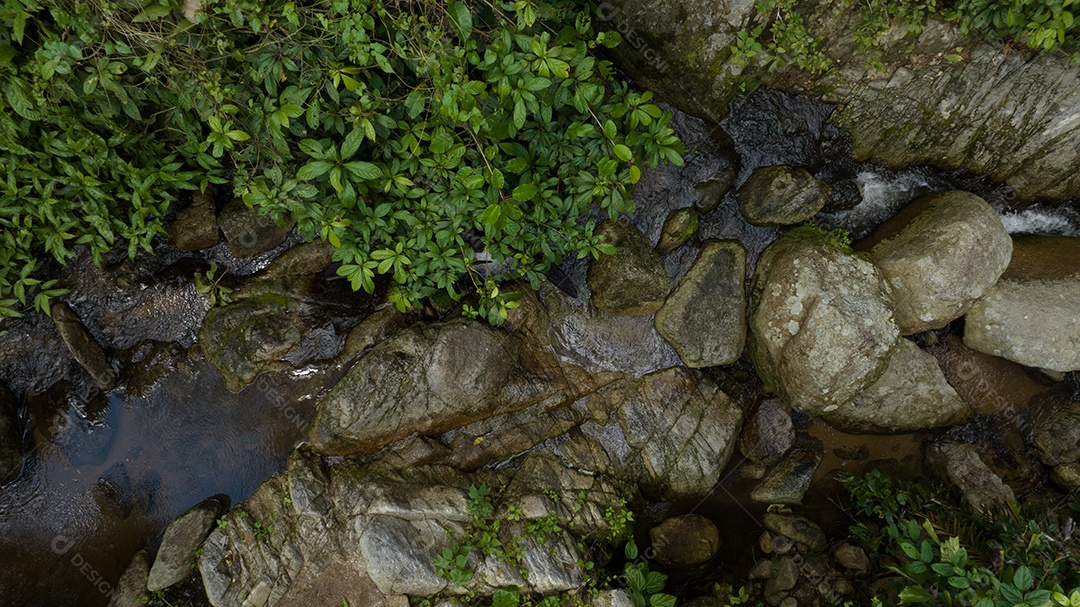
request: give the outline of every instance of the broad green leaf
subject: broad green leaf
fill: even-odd
[[[297,173],[297,179],[305,181],[317,178],[327,173],[333,166],[330,162],[319,160],[310,162],[302,167]]]
[[[480,218],[482,224],[490,226],[495,225],[499,220],[502,214],[500,204],[492,204],[485,209]]]
[[[455,2],[449,6],[449,14],[452,25],[459,39],[464,40],[470,36],[473,27],[471,11],[468,5],[462,2]]]
[[[930,602],[934,599],[925,589],[920,586],[908,586],[899,593],[900,603],[905,604]]]
[[[616,157],[625,162],[629,162],[632,158],[632,153],[630,149],[625,145],[621,144],[616,144],[614,147],[614,153]]]
[[[518,200],[524,202],[531,200],[534,198],[538,191],[538,187],[532,183],[525,183],[516,187],[513,192],[513,197]]]
[[[384,174],[377,165],[368,162],[360,161],[354,161],[343,164],[347,171],[355,178],[361,180],[372,180],[380,177]]]
[[[352,158],[358,149],[365,136],[363,130],[358,128],[354,128],[349,132],[341,146],[340,151],[340,157],[343,161]]]

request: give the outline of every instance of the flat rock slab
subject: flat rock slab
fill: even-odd
[[[971,348],[1028,366],[1066,372],[1080,369],[1080,239],[1063,237],[1019,237],[1014,240],[1013,254],[1009,265],[999,281],[968,312],[965,322],[964,344]]]
[[[688,367],[697,368],[731,364],[741,357],[746,339],[746,302],[745,289],[746,251],[738,241],[713,241],[705,242],[697,259],[668,297],[663,306],[656,314],[654,321],[657,330],[674,348]]]

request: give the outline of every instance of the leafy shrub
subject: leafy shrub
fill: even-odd
[[[951,500],[942,488],[894,479],[876,470],[861,478],[849,477],[845,482],[856,516],[862,520],[851,529],[854,536],[862,541],[884,568],[904,579],[897,595],[901,603],[950,606],[969,605],[980,607],[1071,605],[1074,597],[1080,602],[1077,539],[1073,536],[1074,522],[1058,509],[1047,509],[1043,503],[1023,510],[1018,506],[985,515],[975,515]],[[884,600],[875,596],[875,605]]]
[[[498,324],[515,303],[497,284],[508,278],[525,278],[536,286],[545,270],[569,254],[597,256],[610,251],[586,216],[595,204],[613,217],[632,208],[629,193],[645,165],[665,160],[681,164],[680,144],[648,93],[633,92],[593,50],[620,42],[617,34],[595,32],[588,9],[571,0],[453,1],[345,0],[288,1],[206,0],[185,16],[170,1],[124,0],[96,3],[7,0],[0,17],[0,70],[4,101],[14,112],[0,112],[0,180],[4,187],[0,204],[0,307],[8,312],[37,287],[44,300],[56,293],[35,282],[42,251],[63,263],[74,244],[88,244],[96,258],[120,239],[128,241],[129,255],[148,248],[178,190],[228,183],[246,202],[276,217],[293,216],[303,237],[321,237],[334,245],[340,273],[356,288],[372,292],[377,274],[391,277],[390,298],[402,311],[440,290],[457,300],[472,290],[481,293],[480,306],[466,310]]]

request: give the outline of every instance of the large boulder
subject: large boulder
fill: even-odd
[[[824,419],[838,429],[852,433],[902,433],[933,429],[964,423],[974,417],[974,412],[948,383],[935,358],[907,339],[901,339],[890,356],[888,365],[880,378],[857,395],[852,402],[824,414]]]
[[[821,95],[833,108],[830,121],[850,134],[856,160],[875,159],[892,168],[928,164],[989,176],[992,181],[1009,185],[1021,199],[1080,196],[1080,96],[1075,95],[1080,67],[1067,53],[1044,53],[1033,56],[1011,50],[1007,42],[967,34],[957,25],[930,20],[925,29],[914,30],[902,19],[895,19],[873,39],[884,69],[868,69],[866,53],[857,47],[852,33],[864,28],[865,3],[830,0],[803,0],[793,5],[831,66],[820,75],[808,74],[795,61],[777,72],[759,56],[736,64],[731,57],[740,44],[739,35],[760,24],[767,28],[777,14],[758,15],[753,1],[741,0],[611,0],[600,5],[597,22],[610,29],[632,34],[633,43],[611,49],[616,63],[644,88],[663,92],[666,99],[681,109],[718,122],[748,82],[783,88],[789,92]]]
[[[621,431],[630,450],[622,455],[631,478],[637,478],[644,491],[655,499],[670,500],[705,496],[715,485],[734,450],[742,420],[742,410],[722,391],[705,378],[697,379],[684,367],[673,367],[645,375],[631,386],[612,388],[622,400],[616,413]]]
[[[604,255],[590,263],[587,273],[587,283],[592,293],[592,299],[597,308],[612,314],[625,315],[649,315],[659,310],[669,292],[671,280],[659,255],[640,231],[624,219],[617,222],[606,222],[597,229],[596,233],[605,237],[605,242],[616,247],[616,252],[611,255]]]
[[[832,187],[816,179],[805,169],[782,166],[769,166],[755,169],[748,178],[739,188],[736,195],[740,210],[749,223],[762,226],[781,226],[797,224],[808,220],[821,210],[830,197]]]
[[[192,572],[198,550],[211,531],[221,511],[222,504],[218,500],[211,498],[197,504],[169,524],[166,528],[161,545],[158,550],[146,581],[146,589],[152,592],[166,588],[189,577]]]
[[[766,384],[783,396],[790,405],[806,413],[821,414],[848,403],[882,374],[899,336],[887,288],[878,269],[868,261],[844,251],[817,236],[783,238],[772,244],[760,257],[752,284],[750,310],[751,351],[758,373]]]
[[[116,584],[111,595],[108,607],[140,607],[146,605],[147,583],[150,567],[149,558],[145,550],[141,550],[135,554],[127,568]]]
[[[326,467],[318,457],[300,451],[291,458],[287,471],[266,481],[243,506],[246,516],[234,509],[208,538],[198,565],[210,603],[216,607],[343,604],[388,607],[407,604],[403,595],[427,596],[439,593],[490,596],[498,587],[517,586],[527,593],[553,594],[579,587],[585,577],[584,563],[593,557],[569,528],[576,520],[572,505],[583,500],[599,513],[618,506],[618,501],[602,501],[615,494],[594,476],[576,475],[564,501],[553,502],[544,492],[526,490],[532,485],[519,470],[504,496],[481,497],[480,488],[504,485],[508,478],[488,472],[466,475],[446,467],[417,467],[397,472],[376,472],[347,461]],[[463,588],[450,583],[446,564],[437,564],[439,558],[468,540],[465,529],[474,521],[474,513],[488,523],[500,521],[495,533],[505,549],[501,555],[483,547],[466,551],[467,563],[456,578]],[[561,521],[559,527],[544,526],[543,521]],[[258,533],[273,521],[274,531]],[[516,509],[513,521],[508,514],[511,504]]]
[[[370,453],[411,434],[438,434],[498,414],[518,410],[554,394],[564,385],[556,370],[524,367],[522,346],[515,338],[476,321],[456,319],[442,323],[414,325],[377,345],[351,368],[346,376],[317,403],[318,413],[310,436],[315,449],[326,454]]]
[[[998,279],[1008,265],[1012,252],[1012,241],[997,214],[984,200],[969,192],[953,191],[922,198],[909,205],[877,230],[865,245],[890,286],[894,297],[897,324],[905,335],[943,327],[949,322],[963,315]]]
[[[719,531],[714,523],[706,517],[694,513],[666,519],[660,524],[650,529],[649,534],[657,560],[670,567],[689,567],[707,562],[718,552],[721,542]]]
[[[746,251],[737,241],[708,241],[702,248],[697,259],[668,297],[664,305],[656,314],[654,321],[656,329],[675,349],[687,366],[695,368],[732,364],[742,355],[746,337],[746,310],[745,283]]]
[[[1019,237],[1014,240],[1012,259],[1000,280],[968,312],[965,322],[964,343],[970,348],[1017,362],[1024,365],[1064,372],[1080,369],[1080,239],[1063,237]]]

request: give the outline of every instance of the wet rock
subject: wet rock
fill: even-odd
[[[283,358],[299,346],[304,332],[295,303],[283,296],[268,294],[213,308],[207,313],[200,331],[199,341],[204,354],[222,374],[229,389],[235,392],[254,381],[261,372],[284,370],[290,366]]]
[[[922,198],[909,205],[875,231],[864,246],[870,250],[872,260],[881,270],[892,290],[898,327],[904,335],[942,327],[963,315],[998,279],[1008,265],[1012,252],[1012,241],[997,214],[982,198],[967,192],[953,191]]]
[[[528,369],[523,361],[521,344],[513,337],[478,322],[456,319],[445,323],[413,325],[379,344],[360,360],[337,385],[318,402],[318,410],[311,437],[316,449],[325,454],[371,453],[412,433],[436,434],[499,414],[518,410],[554,394],[566,385],[557,369],[546,367],[540,362]]]
[[[713,128],[712,135],[716,139],[714,153],[709,157],[716,163],[711,175],[694,185],[695,200],[694,206],[697,211],[703,215],[709,214],[719,206],[725,195],[731,188],[738,175],[740,166],[740,160],[734,149],[734,143],[724,131],[718,128]]]
[[[172,240],[176,247],[182,250],[193,251],[214,247],[220,240],[220,234],[217,221],[215,206],[211,195],[197,191],[193,196],[192,204],[178,211],[171,228]]]
[[[183,580],[190,576],[197,551],[212,529],[221,509],[221,505],[218,500],[211,498],[199,503],[177,518],[166,527],[162,541],[146,581],[146,588],[151,592],[163,589]]]
[[[445,589],[489,597],[498,587],[520,586],[523,593],[552,594],[578,587],[585,578],[580,564],[597,556],[579,550],[577,537],[565,529],[544,534],[543,546],[522,526],[524,522],[561,514],[544,494],[517,495],[505,498],[521,511],[522,522],[504,521],[498,536],[504,545],[522,549],[520,563],[528,575],[498,558],[474,550],[467,566],[474,573],[464,588],[451,588],[435,571],[435,558],[456,541],[464,541],[464,527],[473,519],[469,506],[469,486],[503,486],[508,478],[488,472],[466,475],[446,467],[419,467],[397,472],[376,472],[345,461],[314,474],[308,473],[324,465],[314,455],[298,452],[290,460],[288,473],[275,476],[262,485],[243,507],[249,515],[227,514],[225,526],[212,531],[198,564],[210,602],[218,607],[258,604],[268,606],[325,604],[328,595],[336,605],[343,599],[354,605],[389,607],[399,605],[401,594],[428,595]],[[297,501],[285,497],[304,494],[304,504],[322,503],[324,508],[296,510]],[[275,530],[260,537],[254,524],[274,520]]]
[[[991,471],[981,459],[973,446],[948,440],[940,440],[927,446],[926,459],[927,466],[939,477],[958,489],[963,495],[969,508],[977,512],[993,512],[1009,503],[1016,503],[1016,499],[1011,488],[1005,485],[999,477]]]
[[[829,198],[832,189],[829,185],[816,179],[804,169],[785,166],[770,166],[755,169],[746,181],[740,186],[736,195],[740,210],[749,223],[761,226],[785,226],[803,222],[814,216],[824,205]]]
[[[634,607],[634,603],[629,595],[625,590],[618,589],[606,590],[600,592],[593,601],[594,607]]]
[[[17,415],[17,403],[14,397],[4,384],[0,384],[0,484],[17,477],[22,468],[22,444]]]
[[[843,542],[834,548],[833,553],[833,557],[839,565],[851,571],[859,574],[864,573],[869,569],[870,561],[863,549],[849,542]]]
[[[1072,494],[1080,491],[1080,463],[1073,462],[1056,466],[1051,469],[1050,478],[1054,485]]]
[[[969,311],[965,320],[964,342],[968,347],[1029,366],[1065,372],[1080,369],[1080,239],[1061,237],[1019,237],[1014,240],[1012,260],[1000,280]]]
[[[150,568],[149,557],[145,551],[141,550],[136,553],[131,562],[114,587],[108,607],[141,607],[146,604],[143,599],[147,592],[147,578]]]
[[[687,366],[695,368],[732,364],[742,355],[746,336],[746,304],[744,284],[746,260],[746,252],[740,243],[733,241],[709,241],[703,247],[692,267],[686,273],[656,315],[654,321],[657,331],[673,346]]]
[[[769,605],[779,605],[784,597],[783,593],[794,588],[799,579],[799,571],[798,566],[793,557],[785,556],[779,558],[773,576],[766,580],[764,587],[764,597]]]
[[[774,465],[793,446],[795,439],[795,433],[789,408],[779,399],[762,400],[751,412],[744,423],[738,446],[742,454],[751,461],[766,466]]]
[[[771,578],[774,572],[774,565],[772,561],[767,559],[758,561],[748,572],[748,577],[751,579],[767,579]]]
[[[399,312],[394,306],[387,306],[374,312],[359,323],[349,332],[341,356],[342,361],[350,361],[360,357],[377,344],[405,327],[408,323],[407,317]]]
[[[784,238],[769,246],[759,260],[752,284],[750,311],[750,348],[758,373],[767,386],[777,392],[794,408],[809,414],[820,414],[850,402],[858,393],[878,379],[887,366],[888,358],[899,338],[886,288],[878,270],[869,262],[840,250],[817,236]]]
[[[66,304],[62,302],[53,302],[51,306],[51,316],[64,342],[73,356],[80,365],[90,373],[99,389],[106,391],[111,390],[116,384],[116,374],[113,370],[102,348],[86,328],[76,313]]]
[[[667,519],[657,526],[650,529],[649,534],[658,560],[665,565],[673,567],[690,567],[704,563],[715,556],[720,547],[720,537],[718,528],[708,519],[699,515],[691,514]]]
[[[299,244],[289,249],[272,261],[263,272],[262,277],[271,278],[320,273],[330,266],[333,260],[334,246],[322,240],[316,240],[311,242]]]
[[[1037,422],[1034,429],[1032,443],[1036,450],[1041,461],[1045,464],[1051,466],[1056,466],[1080,461],[1080,403],[1070,401],[1062,407]]]
[[[848,433],[901,433],[926,430],[964,423],[974,417],[974,412],[949,384],[933,356],[924,352],[909,340],[902,338],[894,349],[884,373],[872,384],[856,396],[850,404],[844,404],[822,416],[831,425]]]
[[[824,550],[827,545],[827,539],[824,533],[817,524],[802,516],[782,514],[767,512],[763,518],[763,523],[768,530],[777,535],[785,536],[808,546],[811,551],[818,552]]]
[[[587,283],[592,293],[592,301],[597,308],[611,314],[641,316],[652,314],[659,310],[670,289],[670,279],[660,257],[641,232],[626,220],[607,222],[598,227],[595,233],[605,236],[606,242],[616,247],[617,251],[612,255],[604,255],[588,264]]]
[[[671,211],[665,220],[656,249],[659,254],[665,255],[683,245],[694,235],[698,227],[698,216],[693,208],[684,208]]]
[[[760,503],[773,504],[796,504],[800,503],[809,486],[814,474],[821,462],[823,455],[820,448],[799,447],[793,450],[784,457],[751,492],[751,499]]]
[[[657,499],[674,499],[699,497],[708,493],[716,483],[734,450],[742,415],[741,410],[731,399],[707,379],[697,379],[685,368],[673,367],[644,376],[623,394],[617,413],[620,428],[633,455],[628,461],[633,475],[638,477],[644,490]]]
[[[285,241],[295,225],[295,220],[289,219],[280,226],[270,215],[260,214],[259,210],[248,206],[239,198],[233,198],[222,210],[218,217],[218,224],[228,243],[230,250],[235,257],[242,258],[255,256],[270,251]]]

